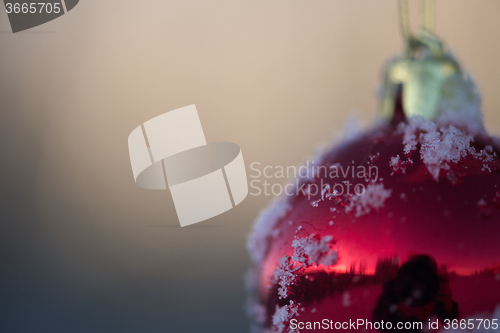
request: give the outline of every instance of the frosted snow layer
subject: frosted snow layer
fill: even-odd
[[[299,262],[306,267],[323,264],[324,266],[334,265],[338,259],[336,250],[333,249],[334,242],[333,237],[329,235],[322,237],[316,234],[312,234],[307,237],[299,238],[295,238],[292,243],[294,250],[293,260]]]
[[[338,252],[332,247],[336,244],[332,236],[329,235],[322,237],[316,234],[312,234],[306,237],[295,237],[292,243],[293,251],[293,257],[286,255],[280,258],[278,267],[275,270],[272,283],[278,283],[278,294],[280,299],[284,299],[288,297],[292,286],[297,284],[304,268],[321,265],[329,266],[334,265],[338,262]]]
[[[474,149],[471,145],[473,138],[469,133],[469,135],[450,125],[448,128],[420,134],[420,138],[421,148],[420,152],[422,160],[435,180],[438,180],[440,171],[441,169],[445,170],[449,170],[450,166],[449,162],[456,163],[469,154],[475,153]]]
[[[259,285],[260,265],[267,253],[270,239],[277,236],[279,230],[277,226],[279,222],[287,213],[291,208],[288,202],[288,198],[284,196],[274,199],[268,207],[260,212],[254,224],[253,229],[247,239],[247,250],[249,253],[253,264],[245,276],[245,280],[248,297],[246,303],[246,311],[251,321],[251,332],[258,333],[264,332],[263,328],[266,317],[266,308],[261,303],[259,296]]]
[[[290,294],[290,290],[293,285],[296,285],[299,279],[299,275],[298,273],[302,270],[302,266],[296,266],[296,263],[292,261],[292,257],[286,255],[279,259],[279,264],[274,273],[273,282],[279,284],[278,290],[278,294],[280,299],[287,298]]]
[[[261,303],[259,295],[259,274],[260,272],[256,267],[251,267],[245,276],[245,281],[247,292],[247,299],[244,307],[247,315],[251,320],[250,322],[251,326],[250,328],[252,333],[262,333],[266,318],[267,311],[265,306]]]
[[[474,141],[473,135],[463,129],[450,125],[440,125],[425,118],[419,117],[412,117],[405,123],[401,123],[398,127],[398,131],[403,134],[403,152],[408,157],[417,150],[417,146],[420,145],[420,156],[422,161],[431,175],[437,182],[441,170],[450,170],[451,164],[456,164],[462,159],[469,155],[484,163],[483,167],[483,171],[491,171],[488,166],[488,162],[492,162],[494,154],[491,146],[488,146],[484,149],[478,152],[472,145]],[[394,170],[399,168],[400,161],[398,157],[391,158],[390,165]]]
[[[382,183],[372,184],[367,185],[365,192],[361,195],[356,195],[352,197],[350,203],[346,207],[346,212],[355,211],[355,216],[358,217],[369,213],[373,210],[377,210],[383,207],[386,199],[390,197],[392,190],[388,189],[385,189]]]
[[[276,310],[273,316],[273,324],[276,329],[268,332],[284,333],[288,322],[295,316],[297,316],[299,312],[299,304],[291,300],[289,304],[282,307],[276,306]],[[291,333],[295,330],[289,329],[288,332]]]
[[[291,207],[286,196],[282,196],[274,199],[266,209],[260,212],[254,224],[253,230],[248,237],[247,242],[247,249],[254,264],[258,264],[262,262],[267,253],[269,242],[269,238],[276,234],[277,223],[284,217],[291,208]]]
[[[406,123],[400,123],[399,129],[403,134],[404,152],[407,158],[420,144],[420,156],[433,178],[437,181],[441,170],[449,170],[452,163],[457,163],[463,158],[470,155],[484,162],[483,171],[490,171],[487,162],[492,161],[492,148],[487,148],[483,151],[477,152],[472,145],[475,137],[487,136],[483,122],[481,110],[481,98],[474,80],[467,73],[457,73],[449,78],[443,85],[443,90],[438,109],[438,118],[433,121],[418,116],[409,118]],[[394,171],[405,171],[401,161],[395,159],[389,162]],[[453,179],[453,175],[447,174]]]

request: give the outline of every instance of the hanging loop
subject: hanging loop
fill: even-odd
[[[470,98],[471,103],[475,103],[473,88],[466,80],[457,62],[445,49],[442,42],[434,33],[435,20],[434,9],[434,0],[420,0],[420,28],[416,33],[412,32],[410,21],[409,0],[399,0],[399,11],[401,32],[405,40],[406,48],[404,53],[390,62],[386,68],[384,81],[384,96],[382,102],[382,115],[389,120],[400,119],[395,111],[402,111],[405,117],[420,116],[435,120],[441,111],[440,105],[456,98]]]
[[[435,0],[420,0],[420,29],[425,31],[429,33],[433,33],[435,25]],[[401,30],[403,37],[407,40],[411,39],[414,35],[411,30],[411,23],[409,5],[409,0],[399,0],[398,4],[399,6],[399,17]]]
[[[435,32],[434,31],[435,21],[435,4],[434,0],[421,0],[421,6],[420,23],[421,29],[422,29],[431,33]]]

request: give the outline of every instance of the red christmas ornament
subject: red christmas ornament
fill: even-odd
[[[384,120],[371,129],[327,151],[317,160],[309,164],[307,175],[299,182],[293,195],[279,198],[260,216],[248,241],[253,266],[248,276],[249,310],[256,332],[320,332],[330,329],[365,331],[421,331],[437,320],[439,325],[430,329],[472,328],[469,320],[463,328],[461,319],[480,318],[484,321],[472,321],[473,328],[480,331],[500,325],[500,149],[499,141],[486,133],[482,124],[478,98],[472,83],[461,71],[456,61],[443,51],[439,40],[425,31],[419,38],[410,38],[405,56],[390,63],[386,72],[383,110]]]

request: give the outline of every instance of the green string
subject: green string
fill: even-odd
[[[421,0],[420,5],[420,28],[429,32],[433,32],[435,25],[435,4],[434,0]],[[413,36],[411,29],[411,24],[409,6],[409,0],[398,0],[399,10],[399,18],[401,30],[403,37],[407,40]]]

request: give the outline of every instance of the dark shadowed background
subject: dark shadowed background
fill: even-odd
[[[0,15],[0,332],[15,333],[68,332],[212,332],[223,333],[248,332],[248,324],[243,309],[245,294],[243,276],[249,262],[244,240],[256,215],[272,198],[249,196],[242,204],[225,214],[188,228],[180,228],[169,191],[142,190],[134,184],[128,155],[127,136],[136,126],[162,113],[196,103],[208,141],[228,141],[240,144],[247,167],[254,161],[267,165],[295,165],[311,153],[314,145],[339,132],[347,118],[357,110],[365,126],[376,116],[377,102],[375,95],[382,63],[401,48],[395,0],[335,0],[167,0],[143,1],[121,0],[82,0],[71,12],[47,24],[13,35],[2,4]],[[485,121],[492,132],[500,127],[500,2],[496,0],[437,0],[437,30],[476,78],[484,96]]]

